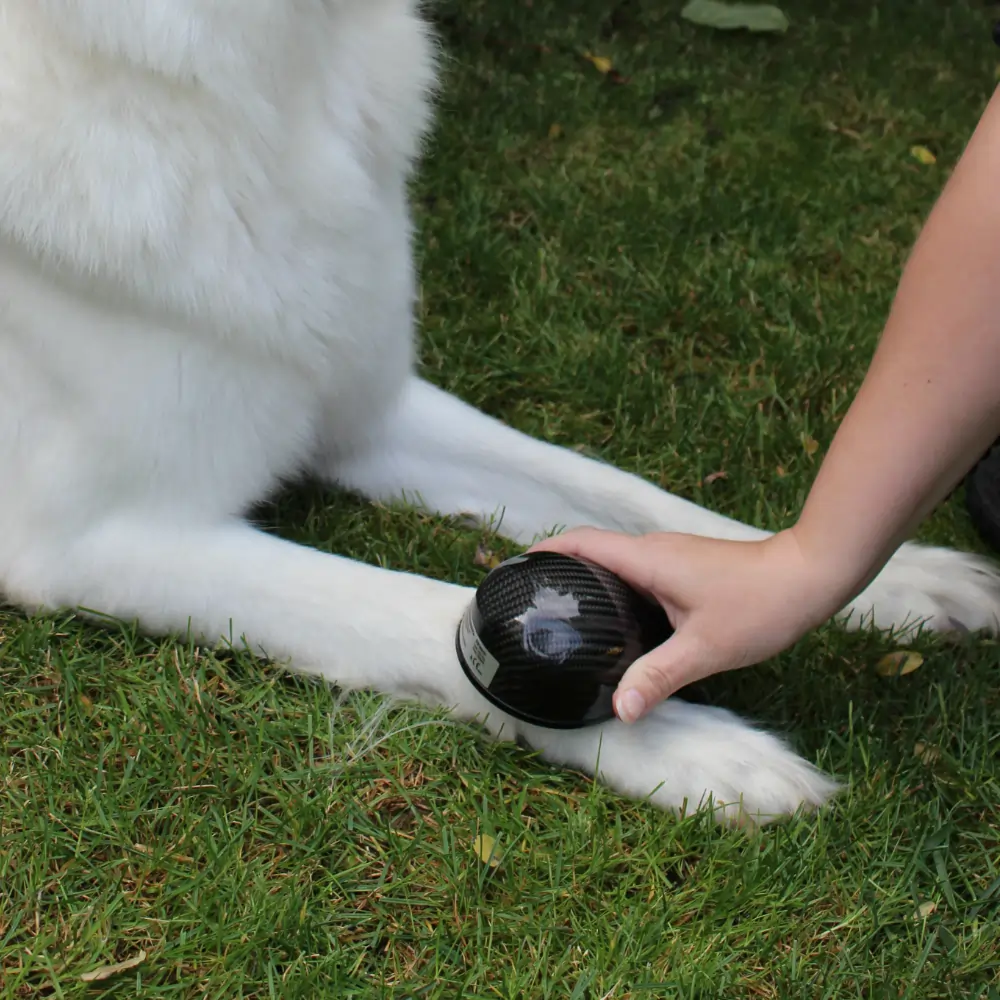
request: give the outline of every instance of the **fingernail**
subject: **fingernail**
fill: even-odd
[[[645,707],[645,702],[641,694],[636,689],[629,689],[616,698],[616,713],[621,720],[627,723],[635,722],[643,714]]]

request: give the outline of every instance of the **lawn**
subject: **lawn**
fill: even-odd
[[[0,997],[287,998],[875,998],[1000,997],[1000,651],[994,640],[919,638],[924,665],[903,678],[880,677],[874,665],[893,646],[887,638],[823,628],[773,663],[708,684],[701,694],[787,732],[800,751],[848,783],[834,807],[756,832],[719,830],[699,814],[679,819],[538,762],[526,749],[484,744],[473,728],[365,695],[345,698],[239,653],[219,654],[88,625],[66,616],[31,619],[0,611]],[[870,357],[909,246],[993,89],[1000,52],[990,41],[991,12],[978,0],[786,0],[793,28],[781,37],[720,34],[681,21],[679,0],[438,0],[435,12],[445,59],[438,125],[414,191],[422,278],[420,310],[426,376],[525,430],[606,458],[718,511],[774,529],[793,517]],[[472,584],[483,578],[482,551],[509,552],[482,530],[309,487],[277,498],[260,515],[284,535],[371,561]],[[977,549],[959,492],[923,528],[925,539]],[[134,966],[92,983],[80,978],[100,966],[131,960]],[[498,865],[480,861],[476,837],[495,837]],[[616,71],[604,75],[583,53],[610,58]]]

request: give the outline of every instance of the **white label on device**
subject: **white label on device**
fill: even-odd
[[[499,662],[486,648],[477,632],[473,618],[475,605],[473,604],[467,610],[461,622],[459,633],[459,644],[466,663],[476,675],[483,686],[488,688],[499,668]]]

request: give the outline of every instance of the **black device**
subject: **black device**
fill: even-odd
[[[980,536],[995,550],[1000,551],[1000,439],[998,439],[967,475],[965,481],[966,505],[972,521]]]
[[[546,552],[535,552],[513,557],[493,569],[482,582],[456,631],[457,656],[468,678],[491,703],[517,719],[547,728],[570,729],[601,723],[614,717],[612,698],[620,678],[634,661],[663,642],[674,632],[665,612],[608,570],[582,559]]]

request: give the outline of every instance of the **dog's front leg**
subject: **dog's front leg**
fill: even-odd
[[[635,533],[670,531],[747,541],[766,537],[766,532],[723,516],[660,489],[637,476],[525,435],[425,382],[412,378],[378,433],[372,436],[366,448],[331,462],[327,473],[334,479],[365,494],[384,499],[408,497],[440,512],[500,516],[499,533],[526,544],[548,531],[585,524]],[[994,565],[973,554],[905,544],[881,573],[845,611],[853,626],[864,621],[885,629],[909,630],[919,623],[940,631],[958,627],[996,631],[1000,628],[1000,577]]]
[[[187,635],[207,644],[230,642],[347,688],[366,688],[451,708],[467,719],[481,714],[489,707],[463,676],[454,653],[455,628],[473,591],[415,575],[389,571],[280,540],[236,520],[211,525],[184,525],[116,515],[72,541],[48,544],[39,539],[22,549],[4,570],[3,588],[10,599],[30,609],[82,607],[97,614],[139,623],[145,632]]]
[[[449,709],[459,718],[483,720],[492,734],[511,739],[520,736],[555,763],[566,764],[600,777],[619,792],[638,797],[648,796],[665,809],[695,808],[708,797],[726,805],[725,820],[783,815],[801,805],[822,803],[835,786],[771,735],[755,730],[729,712],[671,701],[632,727],[616,721],[576,732],[549,731],[516,723],[487,703],[466,680],[455,655],[455,630],[473,591],[414,575],[387,571],[275,539],[239,522],[197,527],[115,517],[68,545],[27,549],[4,571],[7,595],[28,608],[78,607],[138,623],[149,633],[189,633],[205,643],[233,642],[346,688],[364,688]]]

